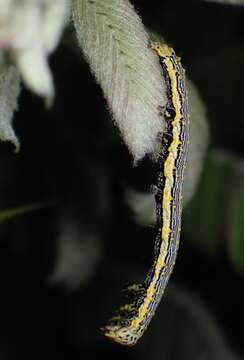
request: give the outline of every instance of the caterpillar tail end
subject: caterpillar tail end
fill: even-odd
[[[104,335],[105,336],[110,339],[110,340],[125,346],[134,346],[137,342],[139,338],[136,334],[131,331],[129,327],[117,325],[108,325],[100,329]]]

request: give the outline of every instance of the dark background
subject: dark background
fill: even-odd
[[[152,261],[154,232],[153,228],[136,224],[125,197],[125,185],[145,192],[156,179],[153,167],[147,159],[137,168],[133,168],[132,159],[111,120],[102,92],[94,80],[76,45],[72,29],[67,29],[62,43],[50,60],[56,87],[56,98],[54,106],[47,112],[42,101],[24,89],[21,94],[18,112],[15,117],[14,126],[22,144],[20,153],[15,156],[11,144],[0,144],[1,175],[0,180],[2,209],[33,202],[52,201],[50,206],[9,220],[1,224],[0,249],[0,356],[4,359],[53,359],[76,359],[101,357],[132,358],[201,359],[189,351],[195,340],[185,343],[181,340],[187,321],[183,311],[171,319],[168,315],[174,304],[175,288],[181,289],[203,306],[210,315],[225,346],[241,356],[244,352],[243,337],[243,274],[234,268],[223,244],[211,255],[188,238],[183,229],[182,240],[176,267],[167,292],[159,310],[159,319],[154,320],[144,337],[135,349],[127,349],[107,341],[101,334],[99,330],[123,301],[124,295],[121,291],[129,283],[143,279]],[[197,1],[185,1],[139,0],[133,2],[144,23],[149,29],[157,32],[172,44],[181,58],[189,76],[198,88],[207,108],[211,137],[210,150],[219,147],[243,156],[243,120],[244,8]],[[80,231],[80,242],[88,232],[95,236],[101,250],[99,261],[88,279],[71,291],[62,283],[50,283],[49,279],[56,266],[60,223],[66,217],[71,220]],[[166,354],[155,345],[152,334],[160,332],[171,350]],[[210,331],[203,315],[202,321],[206,327],[205,332]],[[218,358],[211,355],[208,359]]]

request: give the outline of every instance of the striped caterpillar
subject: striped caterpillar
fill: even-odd
[[[130,346],[134,345],[143,334],[148,326],[163,295],[174,266],[178,250],[181,226],[183,178],[185,170],[189,143],[189,118],[188,103],[185,80],[185,71],[182,66],[180,60],[176,55],[173,49],[162,43],[155,41],[150,43],[150,47],[157,53],[163,72],[166,85],[168,102],[166,107],[163,110],[163,114],[166,121],[166,130],[162,137],[162,144],[161,153],[159,157],[159,172],[155,195],[157,218],[157,231],[155,247],[155,258],[152,267],[142,285],[132,285],[128,291],[136,293],[135,300],[121,308],[117,316],[113,317],[103,331],[106,336],[114,341],[124,345]]]

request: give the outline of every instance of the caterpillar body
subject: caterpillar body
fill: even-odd
[[[107,326],[103,328],[104,335],[118,343],[129,346],[134,345],[143,334],[150,322],[161,299],[174,266],[178,250],[181,226],[183,178],[186,165],[189,142],[189,120],[188,101],[185,80],[185,71],[182,66],[180,60],[176,55],[173,49],[165,44],[155,41],[150,43],[151,48],[158,54],[166,85],[168,102],[166,108],[162,109],[166,122],[166,127],[165,132],[162,137],[162,144],[161,153],[159,157],[159,172],[155,195],[157,219],[157,232],[155,246],[155,258],[152,266],[143,284],[130,286],[129,291],[135,293],[135,298],[131,303],[120,308],[118,315],[112,318]]]

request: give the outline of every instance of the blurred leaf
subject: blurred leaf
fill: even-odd
[[[221,152],[210,152],[206,161],[206,165],[197,191],[194,197],[187,207],[184,212],[183,229],[189,239],[211,253],[215,252],[221,244],[223,246],[223,237],[225,233],[224,225],[226,218],[226,213],[229,200],[229,191],[232,187],[233,177],[232,165],[231,161],[223,156]]]
[[[244,271],[244,161],[242,160],[237,163],[237,161],[233,162],[235,173],[235,177],[231,191],[230,202],[227,207],[228,218],[227,227],[227,247],[228,255],[236,269],[240,271]]]
[[[21,206],[8,209],[0,211],[0,222],[3,222],[10,219],[29,213],[33,211],[39,210],[45,208],[52,205],[48,202],[43,202],[41,203],[35,203]]]
[[[84,226],[80,226],[75,220],[75,215],[71,219],[69,215],[65,214],[61,216],[59,224],[59,235],[57,241],[57,252],[56,261],[53,272],[49,279],[52,284],[56,284],[60,283],[65,285],[68,289],[73,290],[79,287],[90,279],[98,265],[101,253],[101,244],[97,235],[92,229],[87,231]]]
[[[135,349],[138,353],[140,359],[146,359],[155,360],[159,359],[170,360],[176,360],[180,359],[189,360],[214,360],[218,359],[225,360],[237,360],[237,358],[230,350],[225,338],[206,307],[202,304],[190,293],[176,286],[169,285],[161,305],[157,311],[157,314],[151,323],[149,328],[141,341]]]
[[[194,194],[198,185],[202,171],[209,141],[209,131],[207,118],[206,109],[205,105],[196,87],[192,82],[188,80],[189,112],[190,110],[190,142],[188,158],[184,179],[183,188],[183,195],[184,207],[188,203]]]
[[[20,1],[16,0],[6,0],[0,2],[0,55],[7,53],[11,53],[11,60],[15,63],[19,70],[25,85],[37,94],[44,97],[49,105],[52,101],[54,94],[53,78],[49,66],[47,57],[56,47],[58,43],[64,27],[67,21],[69,11],[68,2],[65,0],[57,0],[47,1],[37,0],[33,1],[25,0]]]
[[[156,221],[156,217],[155,202],[154,196],[152,193],[148,193],[137,191],[131,188],[127,187],[125,193],[128,204],[132,210],[135,220],[138,224],[145,225],[154,225]]]
[[[234,267],[239,271],[244,271],[244,160],[235,155],[223,150],[215,150],[209,154],[199,188],[197,192],[184,213],[184,221],[183,228],[189,240],[202,247],[210,253],[214,253],[221,247],[226,249],[227,254],[230,258]],[[225,242],[223,240],[227,240],[227,247]]]
[[[206,1],[220,3],[231,5],[244,5],[244,0],[204,0]]]
[[[69,19],[70,11],[70,2],[66,0],[51,0],[53,1],[44,2],[43,7],[42,30],[41,28],[42,34],[42,41],[44,45],[45,50],[49,53],[53,52],[56,48],[62,35],[63,30]]]

